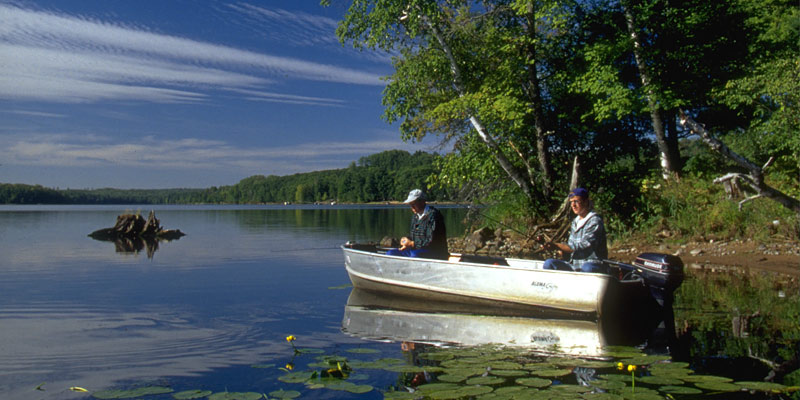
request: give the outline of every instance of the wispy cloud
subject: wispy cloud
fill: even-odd
[[[87,102],[112,99],[135,100],[158,102],[196,102],[207,98],[211,89],[238,89],[264,87],[276,79],[294,79],[366,85],[382,85],[378,75],[349,68],[288,57],[254,52],[221,45],[153,32],[140,28],[134,28],[111,22],[82,17],[28,9],[0,3],[0,12],[3,22],[0,26],[0,98],[16,100],[43,100],[59,102]],[[331,22],[323,18],[279,12],[283,18],[291,17],[307,26],[328,29]],[[260,12],[250,6],[240,5],[239,11],[253,13]]]
[[[286,174],[318,169],[341,168],[353,160],[391,148],[404,148],[410,152],[424,148],[419,144],[407,144],[398,146],[397,140],[383,134],[377,135],[378,139],[371,141],[345,142],[321,142],[281,147],[247,147],[234,145],[221,140],[208,140],[192,138],[174,140],[148,137],[136,142],[123,142],[99,135],[28,134],[0,136],[0,159],[4,164],[61,167],[86,167],[105,168],[109,167],[150,168],[181,170],[199,170],[229,168],[241,171],[243,175],[264,174]]]

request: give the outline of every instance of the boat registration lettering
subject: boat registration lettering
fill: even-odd
[[[557,289],[557,285],[554,284],[549,282],[534,281],[531,283],[531,287],[535,289],[548,292],[553,291]]]

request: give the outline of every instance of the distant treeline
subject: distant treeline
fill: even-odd
[[[345,202],[350,203],[379,202],[397,200],[403,200],[411,188],[426,188],[425,179],[434,173],[435,161],[441,156],[419,151],[413,154],[399,150],[392,150],[360,158],[347,168],[296,174],[287,176],[269,176],[257,175],[246,178],[234,185],[199,189],[117,189],[109,188],[85,190],[66,189],[60,190],[35,185],[15,184],[0,184],[0,204],[194,204],[203,203],[236,204],[279,203]],[[441,191],[433,191],[428,193],[431,200],[448,200],[447,194]]]

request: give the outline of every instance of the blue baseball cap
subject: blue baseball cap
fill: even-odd
[[[571,198],[575,196],[583,197],[587,198],[589,197],[589,193],[586,189],[582,188],[575,188],[570,192],[568,197]]]

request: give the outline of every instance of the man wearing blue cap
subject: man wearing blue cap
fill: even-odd
[[[556,259],[549,259],[545,261],[544,268],[561,270],[606,273],[608,268],[600,261],[606,259],[608,255],[606,235],[602,218],[595,212],[587,190],[583,188],[574,188],[569,195],[569,200],[572,211],[577,215],[571,224],[569,238],[567,243],[555,243],[549,242],[544,244],[544,248],[548,250],[556,250],[563,255],[569,254],[569,262]]]
[[[409,205],[413,213],[411,223],[410,236],[401,238],[399,249],[391,249],[386,252],[387,255],[395,255],[439,259],[449,259],[446,235],[446,230],[442,214],[434,207],[427,204],[424,193],[419,189],[414,189],[409,194],[404,203]]]

